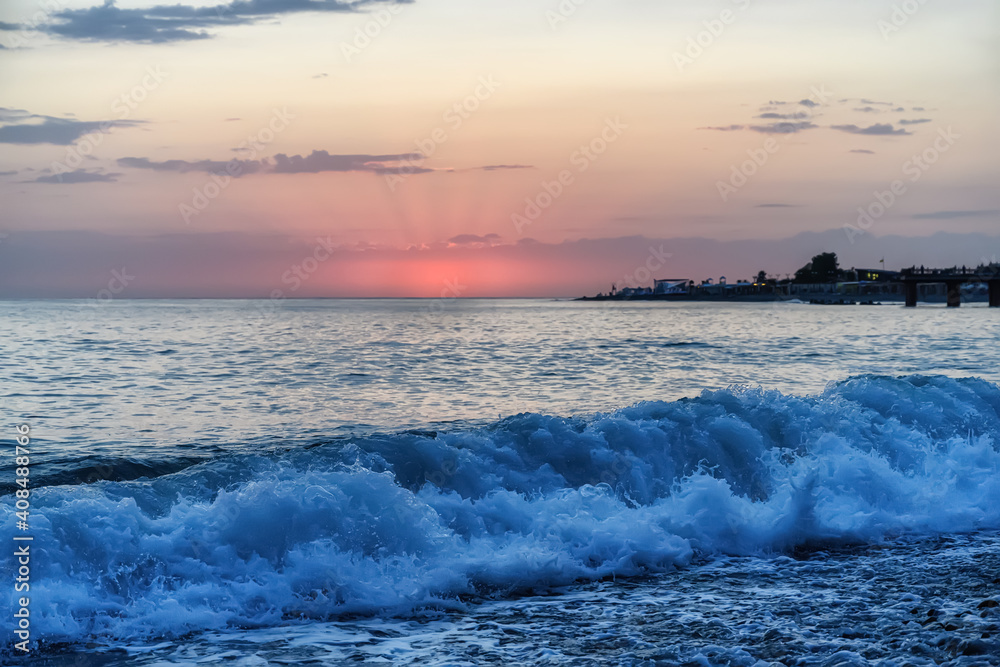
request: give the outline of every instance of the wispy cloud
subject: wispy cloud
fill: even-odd
[[[82,169],[78,169],[73,171],[57,174],[52,174],[40,176],[28,182],[52,184],[74,184],[104,182],[116,182],[119,174],[115,173],[104,173],[97,171],[89,171]]]
[[[84,135],[95,132],[106,132],[115,127],[130,127],[138,125],[140,121],[123,120],[81,121],[71,118],[62,118],[33,114],[21,109],[0,108],[0,143],[17,144],[41,144],[70,145]]]
[[[727,132],[732,131],[737,131],[745,129],[746,126],[738,124],[732,124],[734,125],[722,126],[708,126],[697,128],[700,130],[710,130]]]
[[[786,121],[784,122],[777,122],[764,125],[751,125],[747,128],[756,132],[770,134],[791,134],[819,127],[810,121]]]
[[[278,154],[272,158],[260,160],[247,160],[235,159],[227,161],[206,159],[193,161],[179,160],[154,161],[140,157],[125,157],[118,160],[119,166],[136,169],[144,169],[163,172],[186,173],[190,172],[223,173],[239,176],[260,173],[295,174],[308,173],[363,171],[376,171],[393,167],[400,161],[412,161],[423,160],[423,155],[416,153],[380,155],[368,154],[351,154],[343,155],[331,154],[324,150],[317,150],[306,156]]]
[[[501,164],[497,165],[488,165],[476,168],[485,171],[512,170],[529,169],[533,169],[534,167],[530,165],[510,164]]]
[[[766,113],[763,113],[755,117],[762,119],[773,119],[796,120],[810,118],[811,114],[804,112],[797,112],[784,114],[773,112]]]
[[[393,168],[392,163],[404,162],[414,162],[425,159],[423,155],[418,153],[374,155],[333,155],[324,150],[317,150],[306,156],[278,154],[274,156],[271,171],[284,174],[299,173],[314,173],[336,171],[377,171],[382,168]]]
[[[853,134],[866,135],[906,135],[912,133],[902,128],[895,129],[892,124],[884,123],[878,123],[867,127],[862,127],[853,124],[841,125],[832,125],[831,128],[836,130]]]
[[[472,234],[461,234],[448,239],[448,244],[459,245],[471,245],[475,246],[490,245],[494,245],[500,242],[502,238],[499,234],[493,233],[489,233],[481,236]]]
[[[863,154],[875,154],[875,151],[870,150],[866,149],[852,149],[848,152],[852,153]]]
[[[411,0],[237,0],[212,6],[172,5],[159,5],[143,8],[120,8],[111,0],[105,0],[104,4],[82,9],[67,9],[54,13],[50,22],[36,28],[51,35],[68,39],[84,41],[124,42],[151,44],[208,39],[214,35],[206,30],[229,26],[248,24],[286,14],[309,12],[351,12],[369,5],[402,2]]]
[[[135,169],[144,169],[156,171],[186,173],[190,172],[223,173],[228,169],[241,175],[255,173],[261,170],[263,162],[255,160],[240,160],[236,159],[228,161],[207,160],[191,161],[182,160],[152,161],[147,158],[131,157],[125,157],[117,160],[118,166]]]
[[[902,119],[898,122],[902,125],[913,125],[918,124],[927,123],[932,121],[932,119],[924,118],[920,118],[916,119]]]
[[[425,156],[420,153],[378,154],[332,154],[325,150],[315,150],[307,156],[278,154],[273,157],[259,160],[247,160],[235,159],[227,161],[205,159],[194,161],[181,160],[153,161],[147,158],[137,157],[121,157],[117,162],[120,167],[166,172],[186,173],[190,172],[225,173],[236,177],[259,173],[280,174],[313,174],[327,172],[371,172],[379,174],[416,174],[457,171],[453,168],[436,168],[424,166]],[[528,165],[487,165],[470,169],[475,170],[491,171],[533,168]]]

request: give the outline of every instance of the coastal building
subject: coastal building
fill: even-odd
[[[1000,307],[1000,264],[944,269],[914,267],[900,271],[866,268],[814,270],[811,264],[796,272],[794,280],[789,274],[783,279],[768,276],[761,270],[755,279],[728,281],[724,275],[717,282],[707,279],[697,283],[688,279],[668,278],[654,280],[652,287],[627,287],[596,298],[622,299],[727,301],[731,299],[750,301],[795,300],[823,304],[867,304],[901,302],[914,306],[918,301],[945,302],[956,307],[964,299],[972,301],[987,300],[991,306]]]
[[[675,294],[677,295],[690,293],[693,282],[686,278],[684,279],[658,279],[654,281],[653,294]]]

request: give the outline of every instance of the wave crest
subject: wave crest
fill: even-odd
[[[270,455],[229,455],[148,480],[42,488],[33,493],[32,625],[49,640],[78,641],[96,636],[129,638],[177,635],[193,630],[272,625],[297,617],[329,618],[348,613],[399,613],[426,606],[452,606],[469,596],[497,595],[603,577],[643,575],[685,565],[696,555],[754,553],[785,550],[816,542],[867,542],[903,532],[940,533],[1000,528],[1000,388],[983,380],[917,376],[901,378],[862,376],[831,384],[821,395],[797,397],[758,389],[732,388],[674,402],[650,402],[583,419],[521,414],[474,431],[402,434],[342,440]]]

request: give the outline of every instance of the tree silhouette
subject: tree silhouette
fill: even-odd
[[[810,262],[795,272],[795,281],[808,283],[829,282],[837,280],[840,274],[836,253],[831,253],[827,252],[814,256]]]

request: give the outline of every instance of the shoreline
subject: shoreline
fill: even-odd
[[[818,293],[804,293],[791,296],[780,294],[733,295],[679,294],[603,295],[576,297],[572,301],[647,301],[733,303],[764,303],[779,302],[798,303],[810,305],[898,305],[906,303],[901,295],[892,294],[874,295],[842,295],[834,293]],[[988,303],[988,298],[984,295],[963,295],[962,304]],[[943,304],[947,302],[946,296],[932,295],[919,299],[922,304]]]

